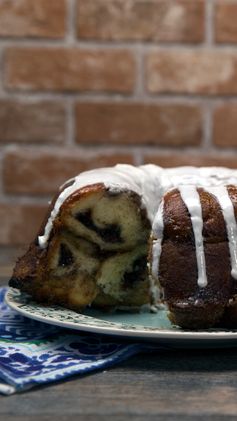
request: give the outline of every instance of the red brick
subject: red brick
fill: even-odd
[[[19,37],[23,36],[32,37],[60,38],[64,36],[66,23],[66,0],[19,0],[14,1],[10,0],[0,0],[0,36],[15,37]]]
[[[214,112],[213,119],[213,140],[216,145],[222,147],[237,147],[237,104],[226,104],[217,107]]]
[[[189,154],[184,149],[182,154],[178,153],[177,154],[163,153],[153,152],[145,154],[144,159],[144,163],[152,163],[167,168],[167,167],[186,166],[222,166],[232,168],[237,168],[237,161],[236,157],[232,155],[222,156],[215,153],[207,153]]]
[[[12,245],[27,244],[34,239],[38,231],[46,211],[48,205],[44,205],[22,204],[14,203],[9,204],[1,203],[0,206],[0,218],[1,222],[0,229],[0,245]]]
[[[228,1],[224,3],[223,0],[218,2],[217,1],[215,12],[215,38],[217,42],[224,43],[237,43],[237,3],[232,1],[228,2]]]
[[[77,33],[79,38],[89,39],[110,40],[150,40],[168,42],[202,42],[204,33],[204,0],[131,0],[127,2],[123,0],[86,0],[77,0]]]
[[[204,94],[237,94],[237,52],[217,51],[211,50],[207,51],[193,50],[188,49],[184,51],[173,50],[167,51],[161,50],[148,54],[146,66],[147,86],[148,90],[152,93],[171,93]]]
[[[0,100],[0,143],[9,142],[49,142],[60,143],[64,141],[65,137],[66,116],[65,109],[62,103],[58,102],[32,102],[28,103],[15,100]]]
[[[186,105],[162,105],[135,103],[108,103],[78,103],[76,109],[76,138],[78,143],[100,143],[127,144],[151,144],[175,146],[180,145],[195,145],[200,144],[202,128],[202,120],[200,111],[198,107]]]
[[[119,162],[124,163],[133,163],[132,155],[120,153],[106,154],[102,152],[91,154],[87,157],[79,151],[75,150],[61,150],[57,152],[53,150],[49,152],[32,149],[17,149],[7,153],[4,160],[3,167],[3,180],[5,192],[9,193],[26,194],[53,194],[58,188],[62,184],[68,179],[83,171],[95,168],[114,165]]]
[[[7,87],[25,90],[81,91],[99,91],[132,92],[135,79],[135,63],[133,55],[128,51],[123,49],[115,50],[99,50],[71,48],[21,48],[12,47],[7,50],[5,56],[5,78]]]

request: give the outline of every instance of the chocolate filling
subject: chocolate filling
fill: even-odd
[[[59,257],[58,266],[67,267],[73,264],[74,260],[73,255],[68,246],[62,243],[60,246],[60,250]]]
[[[87,211],[77,213],[76,215],[76,219],[80,222],[86,227],[92,230],[98,234],[104,241],[112,243],[122,243],[123,241],[121,237],[121,231],[120,227],[116,224],[109,224],[104,228],[100,228],[94,224],[94,223],[91,216],[91,211],[90,209],[86,210]]]
[[[146,256],[139,256],[133,263],[132,270],[124,273],[122,283],[124,289],[131,288],[136,281],[140,281],[144,279],[144,276],[146,272],[147,265],[147,261]]]

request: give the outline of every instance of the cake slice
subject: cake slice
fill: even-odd
[[[63,202],[53,222],[47,241],[43,244],[42,239],[45,235],[47,224],[62,191],[53,203],[41,231],[24,256],[18,260],[11,279],[9,285],[28,293],[37,301],[49,304],[58,304],[79,311],[90,305],[105,309],[121,307],[130,307],[137,308],[150,302],[147,262],[148,242],[151,226],[145,209],[142,205],[140,196],[135,192],[127,189],[109,188],[102,183],[97,183],[74,190]]]

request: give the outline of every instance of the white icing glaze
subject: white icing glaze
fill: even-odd
[[[187,208],[190,215],[194,235],[196,255],[198,274],[198,278],[197,282],[200,287],[205,287],[207,284],[206,268],[205,259],[203,239],[202,231],[203,229],[203,224],[202,211],[200,199],[198,192],[195,186],[191,186],[187,185],[188,186],[180,186],[179,189],[181,197]]]
[[[237,226],[235,217],[233,204],[229,196],[226,186],[218,186],[214,187],[211,187],[204,189],[215,196],[220,205],[226,225],[229,247],[231,263],[231,274],[234,279],[237,279]]]
[[[45,228],[44,234],[38,237],[39,247],[44,248],[47,246],[48,240],[53,224],[53,222],[57,215],[61,206],[68,197],[76,191],[83,187],[99,183],[103,183],[105,187],[111,190],[115,190],[119,189],[119,191],[130,190],[136,192],[141,196],[143,205],[147,210],[148,216],[151,222],[152,222],[159,203],[161,199],[163,192],[159,183],[159,178],[163,170],[159,167],[154,165],[148,165],[141,167],[136,167],[129,165],[119,164],[112,168],[102,168],[81,173],[79,176],[75,177],[73,184],[63,190],[57,199],[54,206]]]

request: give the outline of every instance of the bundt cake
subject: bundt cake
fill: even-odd
[[[51,203],[49,210],[37,236],[26,253],[17,262],[9,285],[28,293],[37,301],[47,304],[58,304],[81,312],[87,305],[104,309],[140,309],[143,305],[154,307],[162,301],[168,305],[170,321],[184,328],[206,328],[220,324],[237,326],[237,224],[237,171],[216,167],[204,168],[184,167],[165,169],[154,165],[134,166],[120,164],[112,168],[105,168],[85,172],[65,183]]]

